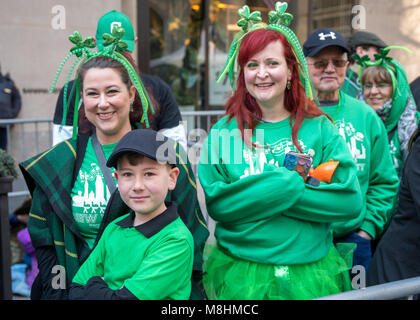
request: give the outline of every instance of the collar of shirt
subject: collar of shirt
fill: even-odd
[[[177,204],[173,202],[165,202],[167,208],[164,212],[152,219],[138,226],[134,227],[133,223],[135,215],[134,211],[131,211],[129,215],[115,224],[123,228],[133,228],[133,227],[147,238],[149,238],[156,234],[160,231],[165,227],[178,218],[179,216],[177,212]]]

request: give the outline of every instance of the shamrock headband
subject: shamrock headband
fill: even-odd
[[[145,123],[146,127],[150,127],[147,114],[150,105],[152,113],[155,112],[149,96],[140,78],[135,69],[132,65],[121,53],[127,49],[128,45],[122,40],[125,30],[117,25],[112,28],[112,34],[103,33],[103,42],[104,48],[98,52],[91,49],[96,47],[93,37],[88,37],[83,40],[78,30],[69,36],[69,40],[76,45],[70,49],[70,53],[63,59],[57,71],[50,90],[51,94],[53,92],[60,74],[67,61],[74,55],[77,57],[70,69],[66,79],[66,83],[64,88],[63,101],[63,116],[62,125],[65,125],[65,121],[67,116],[68,110],[67,92],[69,82],[75,68],[83,60],[82,65],[93,58],[102,56],[110,58],[119,62],[127,71],[131,81],[139,94],[143,110],[143,114],[140,122]],[[76,91],[76,96],[74,109],[73,128],[73,134],[72,138],[76,140],[77,132],[78,112],[80,96],[80,82],[79,75],[77,75],[70,96],[73,94],[74,88]]]
[[[299,42],[293,31],[288,27],[293,19],[293,15],[285,12],[288,6],[287,2],[276,2],[274,11],[269,11],[269,24],[267,25],[261,22],[261,14],[258,10],[251,13],[249,7],[246,5],[239,9],[238,13],[241,18],[236,24],[243,29],[235,36],[229,49],[226,62],[218,78],[217,82],[220,82],[225,75],[228,74],[232,90],[235,90],[236,86],[236,81],[234,78],[234,70],[236,58],[238,54],[241,42],[246,35],[253,31],[261,29],[265,29],[277,31],[284,35],[287,41],[291,44],[293,52],[298,63],[300,77],[304,87],[307,96],[312,100],[314,99],[313,91],[305,57]]]
[[[360,66],[358,73],[360,79],[363,72],[367,67],[376,66],[381,66],[385,68],[390,75],[392,80],[393,90],[393,94],[392,98],[394,99],[397,91],[397,75],[402,68],[402,66],[396,61],[390,57],[388,57],[388,53],[389,53],[391,49],[401,49],[413,54],[413,52],[406,47],[398,46],[388,46],[388,47],[380,49],[378,54],[374,54],[375,61],[371,61],[368,55],[361,57],[357,54],[354,54],[352,57]]]

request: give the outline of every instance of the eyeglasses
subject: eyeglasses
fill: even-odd
[[[313,65],[316,69],[321,70],[326,69],[329,64],[331,61],[335,68],[341,68],[346,66],[347,60],[333,59],[331,60],[321,59],[317,61],[316,61],[313,63],[308,63],[308,65]]]
[[[382,89],[388,88],[392,85],[391,84],[382,82],[384,83],[373,84],[371,83],[367,83],[362,87],[366,90],[370,90],[374,87],[375,87],[379,90],[384,90]]]

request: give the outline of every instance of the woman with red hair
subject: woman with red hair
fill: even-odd
[[[252,28],[240,41],[237,59],[240,68],[235,91],[226,106],[226,115],[214,125],[204,144],[198,171],[198,176],[204,191],[208,214],[216,221],[215,234],[216,244],[207,244],[205,251],[204,284],[209,299],[310,299],[351,289],[348,271],[351,267],[333,244],[331,222],[351,219],[359,214],[362,204],[360,190],[356,175],[356,168],[348,148],[331,121],[308,97],[305,92],[306,81],[302,76],[306,61],[298,58],[297,49],[281,32],[264,27]],[[330,179],[318,181],[306,175],[308,167],[315,167],[330,160],[339,163]]]

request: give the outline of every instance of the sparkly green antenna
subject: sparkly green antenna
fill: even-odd
[[[103,41],[104,48],[97,52],[90,48],[95,48],[95,42],[93,37],[87,37],[84,41],[78,30],[69,36],[69,40],[76,45],[70,49],[70,53],[63,59],[57,71],[50,90],[51,94],[53,92],[60,74],[67,61],[74,55],[77,57],[70,69],[66,79],[66,83],[64,88],[63,101],[63,116],[62,125],[65,125],[68,109],[67,93],[68,89],[68,84],[75,68],[80,62],[84,63],[96,57],[103,56],[108,57],[117,61],[127,70],[129,76],[139,95],[142,104],[143,114],[139,122],[145,123],[146,127],[150,127],[147,113],[150,106],[153,115],[155,112],[151,100],[140,78],[132,64],[121,54],[128,47],[127,43],[122,40],[125,30],[117,25],[112,28],[112,34],[103,34],[104,43]],[[75,82],[72,88],[72,92],[76,89],[76,96],[74,109],[73,128],[73,134],[72,138],[76,139],[77,134],[78,114],[80,95],[79,76],[77,75]]]
[[[293,19],[293,15],[285,12],[288,6],[287,2],[276,2],[275,6],[275,10],[269,12],[269,24],[267,25],[261,22],[261,14],[258,10],[251,13],[249,7],[246,5],[239,9],[238,13],[241,18],[236,24],[243,29],[235,36],[229,49],[226,62],[218,78],[217,82],[220,82],[226,74],[228,74],[232,90],[235,90],[236,86],[236,80],[234,76],[235,63],[242,39],[249,33],[256,30],[263,29],[275,30],[283,34],[292,47],[294,54],[299,66],[299,72],[302,84],[304,85],[306,96],[312,100],[314,99],[313,90],[305,57],[298,39],[293,31],[288,27]]]

